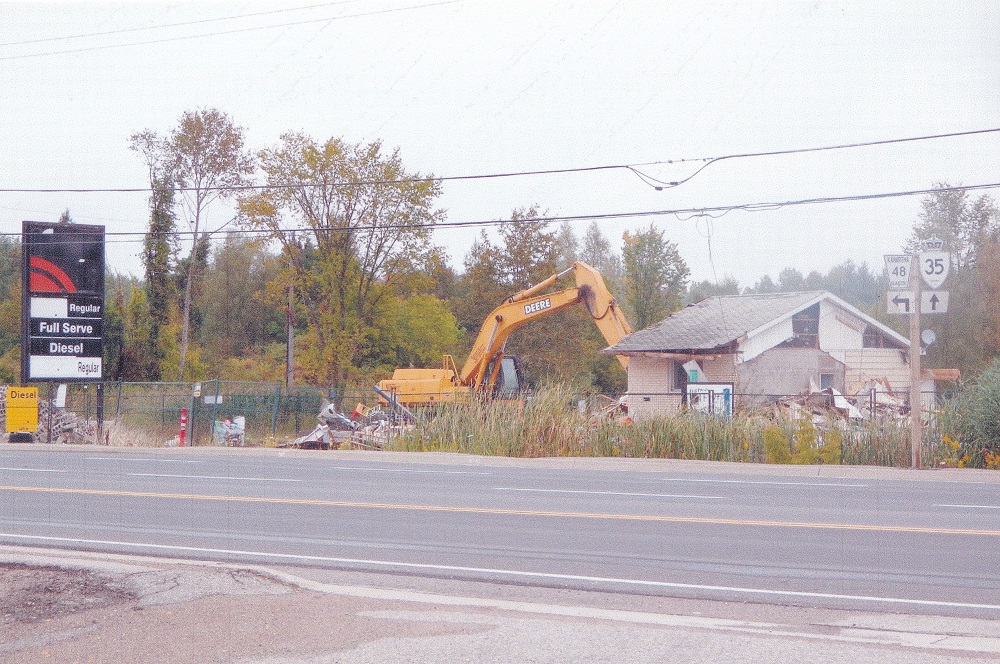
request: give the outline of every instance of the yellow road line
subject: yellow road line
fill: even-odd
[[[117,490],[83,489],[0,485],[0,491],[119,497],[271,504],[417,511],[592,519],[739,526],[886,532],[901,533],[968,535],[1000,537],[1000,530],[839,523],[805,522],[655,515],[549,511],[483,507],[428,505],[311,499],[148,492]]]

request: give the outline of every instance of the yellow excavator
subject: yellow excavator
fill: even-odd
[[[424,406],[447,402],[464,402],[474,395],[499,397],[512,396],[521,390],[523,381],[518,362],[512,357],[504,357],[504,347],[510,334],[523,325],[576,304],[583,304],[608,343],[612,346],[633,332],[599,272],[588,264],[578,261],[565,270],[513,295],[489,314],[482,326],[463,368],[458,372],[453,356],[445,354],[441,369],[396,369],[391,379],[381,380],[376,389],[381,399],[395,406]],[[576,287],[548,293],[542,292],[571,273],[575,276]],[[623,367],[627,368],[628,357],[617,356]]]

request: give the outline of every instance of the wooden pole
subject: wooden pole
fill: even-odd
[[[920,468],[921,460],[922,427],[921,416],[921,358],[920,354],[921,344],[920,315],[921,293],[919,266],[914,255],[910,273],[910,281],[913,300],[909,320],[909,335],[910,347],[909,351],[910,373],[910,432],[911,468]]]

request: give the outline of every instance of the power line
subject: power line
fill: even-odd
[[[0,47],[17,46],[51,42],[140,32],[218,22],[237,20],[290,12],[302,11],[344,4],[351,4],[358,0],[342,0],[338,2],[331,2],[313,5],[288,8],[252,13],[188,21],[140,27],[126,28],[97,32],[48,37],[1,43]]]
[[[983,184],[940,187],[925,189],[834,197],[823,197],[771,202],[764,202],[694,208],[678,208],[642,211],[568,215],[554,215],[514,220],[509,219],[457,222],[443,222],[431,224],[399,224],[320,228],[260,229],[244,229],[236,231],[226,231],[227,235],[263,238],[294,233],[327,233],[387,230],[429,230],[499,226],[514,223],[533,223],[542,224],[578,221],[603,221],[668,216],[673,216],[683,221],[698,217],[719,217],[734,211],[759,212],[799,206],[888,199],[955,191],[980,191],[1000,188],[1000,182]],[[128,240],[122,239],[113,241],[125,243],[139,241],[148,234],[144,231],[121,231],[117,232],[107,232],[106,236],[121,238],[133,237],[138,239]],[[193,231],[175,231],[169,234],[174,237],[193,237]],[[0,236],[21,237],[21,233],[0,233]]]
[[[442,1],[424,4],[338,16],[268,25],[189,35],[118,44],[101,45],[62,50],[28,54],[5,56],[0,57],[0,61],[26,59],[58,55],[73,54],[135,46],[142,46],[209,37],[239,34],[256,31],[298,26],[319,23],[325,23],[340,20],[387,14],[452,4],[463,0],[440,0]]]
[[[890,139],[825,146],[750,153],[744,153],[705,158],[683,159],[636,164],[629,167],[638,177],[658,190],[675,187],[685,183],[699,174],[709,166],[724,160],[758,157],[776,156],[877,146],[946,138],[962,137],[1000,132],[1000,127],[990,129],[976,130],[894,139]],[[702,166],[686,178],[676,181],[662,181],[639,171],[637,167],[644,166],[690,163],[693,162],[705,162]]]
[[[517,177],[568,174],[617,170],[626,170],[635,174],[648,184],[655,182],[660,184],[657,189],[679,186],[690,180],[710,165],[725,160],[797,154],[867,147],[988,134],[1000,132],[1000,128],[976,130],[825,146],[750,153],[738,153],[714,157],[692,158],[625,164],[502,172],[497,173],[448,176],[435,176],[417,177],[389,180],[368,180],[325,183],[313,183],[303,182],[280,184],[248,185],[202,188],[201,191],[244,191],[314,187],[384,186],[416,183],[494,179]],[[683,180],[671,182],[661,181],[637,170],[641,166],[683,164],[681,163],[705,162],[703,166]],[[150,187],[117,188],[0,188],[0,193],[146,193],[151,191]],[[195,187],[174,187],[173,192],[195,191]]]

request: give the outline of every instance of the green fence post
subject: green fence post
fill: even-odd
[[[281,392],[281,385],[277,384],[275,390],[273,399],[271,433],[272,438],[276,438],[276,432],[279,412]]]
[[[120,416],[121,401],[122,389],[122,381],[119,380],[118,383],[117,396],[116,400],[115,417],[116,423]]]

